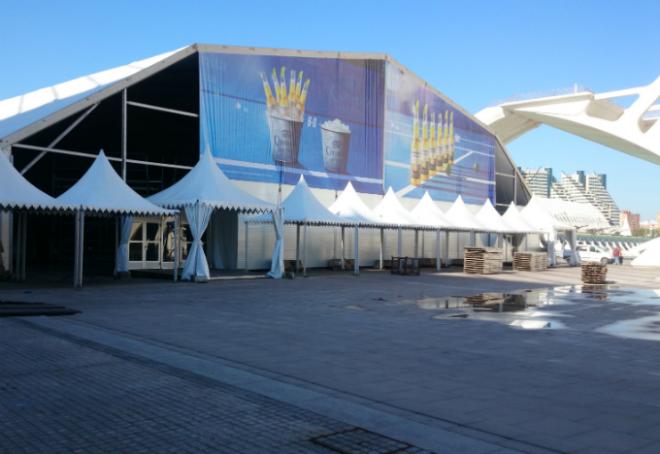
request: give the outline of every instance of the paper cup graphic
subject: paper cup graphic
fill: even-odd
[[[273,160],[277,163],[283,163],[291,165],[297,165],[303,121],[297,121],[271,114],[268,115],[272,156]]]
[[[332,121],[326,121],[321,126],[323,153],[323,160],[325,169],[330,172],[335,173],[346,173],[347,169],[349,150],[350,138],[351,134],[348,125],[343,124],[340,120],[336,119]]]

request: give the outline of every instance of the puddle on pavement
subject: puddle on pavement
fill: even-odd
[[[413,301],[420,309],[439,312],[431,317],[438,320],[475,320],[496,322],[520,329],[531,330],[564,329],[577,317],[581,317],[584,324],[593,323],[587,312],[572,309],[573,307],[591,309],[611,308],[621,311],[622,305],[637,306],[641,309],[656,310],[653,306],[660,306],[660,290],[623,288],[617,285],[601,285],[565,286],[550,288],[526,290],[506,293],[488,292],[469,296],[433,298],[424,298]],[[660,340],[660,313],[654,316],[624,320],[598,328],[596,331],[617,336],[651,340]]]

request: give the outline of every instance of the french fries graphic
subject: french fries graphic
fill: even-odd
[[[442,172],[448,173],[453,165],[455,152],[455,139],[453,117],[453,112],[448,110],[444,111],[444,122],[442,113],[429,112],[428,104],[423,105],[421,117],[421,129],[420,122],[419,99],[412,108],[413,120],[413,135],[411,143],[411,185],[418,186]]]
[[[305,105],[310,83],[310,79],[306,79],[303,84],[303,71],[299,71],[296,75],[296,70],[290,69],[287,88],[287,76],[286,67],[282,66],[278,74],[277,68],[273,68],[271,72],[272,90],[269,80],[265,73],[260,74],[266,100],[266,104],[269,114],[274,114],[281,118],[302,122],[304,118]]]

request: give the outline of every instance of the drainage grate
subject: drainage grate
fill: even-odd
[[[312,438],[310,441],[323,447],[342,454],[377,454],[400,453],[421,453],[423,451],[406,443],[396,440],[359,428],[352,429],[333,433]]]

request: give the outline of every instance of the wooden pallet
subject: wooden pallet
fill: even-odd
[[[328,265],[328,268],[334,271],[341,271],[341,259],[331,259],[327,261]],[[352,259],[345,259],[344,262],[344,270],[353,270],[354,266],[354,260]]]
[[[542,271],[548,269],[548,256],[546,252],[515,252],[513,255],[513,269],[519,271]]]
[[[470,274],[494,274],[502,271],[503,254],[501,249],[481,247],[466,247],[464,250],[464,272]]]
[[[584,263],[581,267],[581,276],[583,284],[606,284],[607,269],[607,265],[602,265],[599,263]]]

